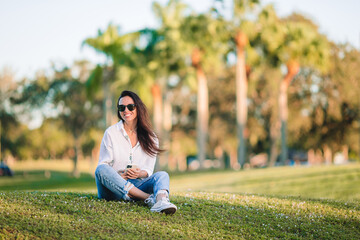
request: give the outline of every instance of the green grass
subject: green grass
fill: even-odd
[[[19,238],[60,239],[87,238],[102,239],[109,238],[118,239],[122,238],[137,239],[266,239],[274,238],[289,239],[357,239],[360,235],[360,210],[358,202],[346,202],[327,200],[322,201],[296,198],[280,198],[251,195],[215,193],[188,193],[178,192],[172,201],[179,207],[178,212],[172,216],[150,213],[146,207],[139,203],[109,202],[98,200],[94,194],[47,192],[23,192],[13,191],[0,193],[0,238]]]
[[[220,192],[243,193],[261,194],[281,196],[299,196],[309,198],[324,198],[348,200],[360,200],[360,164],[348,164],[350,165],[338,166],[298,167],[284,167],[264,169],[247,170],[238,172],[234,171],[220,171],[200,173],[194,173],[191,175],[180,175],[172,177],[172,185],[176,191],[199,191]]]
[[[172,200],[180,209],[172,216],[150,213],[149,209],[141,203],[111,202],[97,199],[94,178],[88,173],[83,173],[79,179],[72,178],[66,171],[51,171],[51,178],[46,178],[43,170],[31,171],[30,167],[25,175],[18,168],[14,178],[0,178],[0,239],[76,239],[81,238],[92,239],[119,239],[123,238],[140,239],[229,239],[360,239],[360,198],[359,194],[360,178],[360,164],[342,166],[259,169],[242,171],[210,171],[198,173],[174,174],[171,177]]]
[[[5,191],[22,190],[35,190],[58,191],[81,191],[94,192],[96,191],[95,180],[90,174],[86,173],[82,173],[80,178],[76,178],[72,177],[69,173],[65,172],[57,171],[50,171],[50,178],[46,177],[45,171],[39,170],[27,172],[25,176],[19,172],[15,172],[15,177],[8,177],[1,179],[0,177],[0,191],[5,190]]]

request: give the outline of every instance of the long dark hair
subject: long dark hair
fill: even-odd
[[[157,139],[156,135],[152,129],[151,122],[149,116],[148,111],[145,105],[137,94],[131,91],[126,90],[121,93],[117,103],[117,107],[118,107],[120,99],[127,96],[132,98],[136,107],[137,113],[137,136],[141,147],[148,155],[153,156],[164,151],[157,146],[155,139]],[[121,116],[118,109],[117,114],[119,119],[124,121]]]

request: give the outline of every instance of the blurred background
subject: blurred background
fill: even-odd
[[[360,161],[360,18],[357,13],[360,4],[357,0],[335,1],[204,0],[200,1],[84,1],[0,1],[0,94],[1,175],[7,174],[6,166],[12,169],[32,169],[41,166],[71,169],[73,175],[78,176],[81,171],[93,172],[97,164],[101,139],[105,129],[118,121],[116,102],[122,90],[136,91],[148,107],[155,130],[166,152],[159,156],[157,168],[172,171],[186,171],[204,169],[240,169],[295,165],[336,165]]]

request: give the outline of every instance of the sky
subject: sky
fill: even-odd
[[[86,46],[82,46],[82,42],[89,37],[95,37],[99,29],[104,30],[111,23],[120,26],[121,33],[133,31],[146,27],[156,27],[158,23],[151,9],[153,0],[48,0],[0,0],[0,72],[5,67],[10,68],[16,75],[17,80],[23,77],[33,78],[36,71],[42,70],[46,71],[50,69],[52,63],[70,65],[76,60],[87,59],[94,63],[104,62],[104,57],[98,54],[92,49]],[[347,42],[360,49],[360,0],[261,0],[263,5],[273,3],[279,16],[285,16],[295,12],[301,13],[318,25],[321,33],[327,35],[329,39],[338,43]],[[204,12],[211,6],[214,0],[184,0],[195,12]],[[231,10],[231,0],[224,0],[226,9]],[[158,0],[163,4],[168,0]]]

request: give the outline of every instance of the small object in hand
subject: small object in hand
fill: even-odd
[[[126,168],[127,169],[132,169],[137,170],[140,168],[135,164],[128,164]]]

